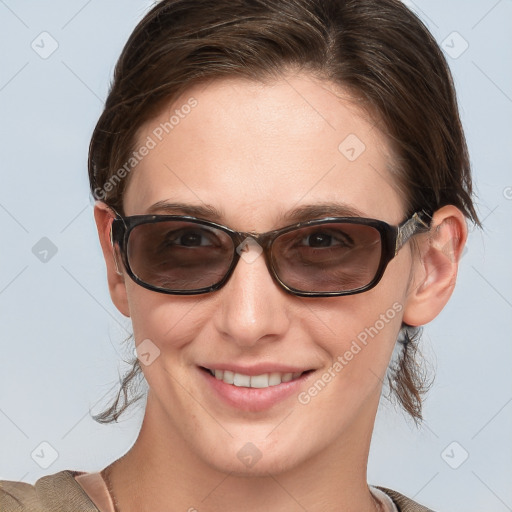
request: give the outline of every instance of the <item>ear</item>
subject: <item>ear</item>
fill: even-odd
[[[129,318],[130,315],[126,290],[124,268],[118,250],[113,247],[110,236],[112,222],[115,217],[111,209],[104,203],[97,201],[94,208],[94,214],[101,246],[106,263],[108,284],[111,297],[114,304],[121,313]]]
[[[467,237],[467,225],[463,213],[453,205],[448,205],[437,210],[433,216],[430,230],[427,234],[416,237],[418,248],[413,250],[414,264],[404,311],[403,321],[407,324],[413,326],[423,325],[434,319],[441,311],[448,301],[453,291],[457,277],[458,265]]]

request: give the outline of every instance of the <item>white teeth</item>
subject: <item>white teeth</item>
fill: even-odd
[[[234,380],[233,384],[236,386],[241,387],[250,387],[251,378],[250,376],[237,373],[234,373]]]
[[[264,374],[256,376],[252,376],[250,380],[250,386],[253,388],[264,388],[269,387],[269,374]]]
[[[285,373],[273,372],[254,376],[250,376],[226,370],[209,370],[211,374],[215,376],[215,378],[229,384],[239,387],[265,388],[273,386],[299,378],[303,372]]]
[[[282,382],[280,373],[270,373],[269,376],[269,386],[277,385],[281,383]]]
[[[221,375],[221,379],[225,382],[229,384],[233,384],[234,382],[234,372],[225,370],[223,373],[223,378]]]

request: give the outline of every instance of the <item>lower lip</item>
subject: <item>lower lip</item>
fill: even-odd
[[[304,373],[298,378],[294,380],[265,388],[259,388],[239,387],[225,382],[216,378],[207,371],[199,369],[201,374],[215,394],[221,398],[226,403],[231,406],[244,411],[256,412],[265,410],[293,395],[299,395],[300,388],[313,372]]]

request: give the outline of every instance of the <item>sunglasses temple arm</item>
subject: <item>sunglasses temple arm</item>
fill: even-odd
[[[116,245],[114,241],[114,237],[113,233],[114,227],[114,220],[116,219],[112,219],[110,227],[110,241],[112,248],[112,254],[117,275],[122,275],[122,273],[120,270],[116,255]]]
[[[430,230],[430,226],[427,220],[431,217],[425,212],[416,212],[411,218],[398,227],[395,249],[395,256],[401,248],[413,235],[426,232]]]

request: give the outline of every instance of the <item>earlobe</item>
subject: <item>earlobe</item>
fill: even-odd
[[[413,252],[413,273],[409,288],[404,311],[403,321],[407,324],[413,326],[423,325],[434,319],[441,311],[448,301],[453,291],[456,280],[459,260],[467,238],[467,227],[465,217],[459,209],[452,205],[448,205],[437,210],[433,216],[431,229],[428,233],[417,238],[418,242],[418,249]]]
[[[108,206],[104,203],[97,201],[94,208],[94,215],[101,246],[106,265],[109,290],[113,302],[117,309],[124,315],[129,317],[130,315],[125,282],[125,275],[122,270],[123,268],[119,255],[113,246],[111,238],[111,227],[114,215]]]

